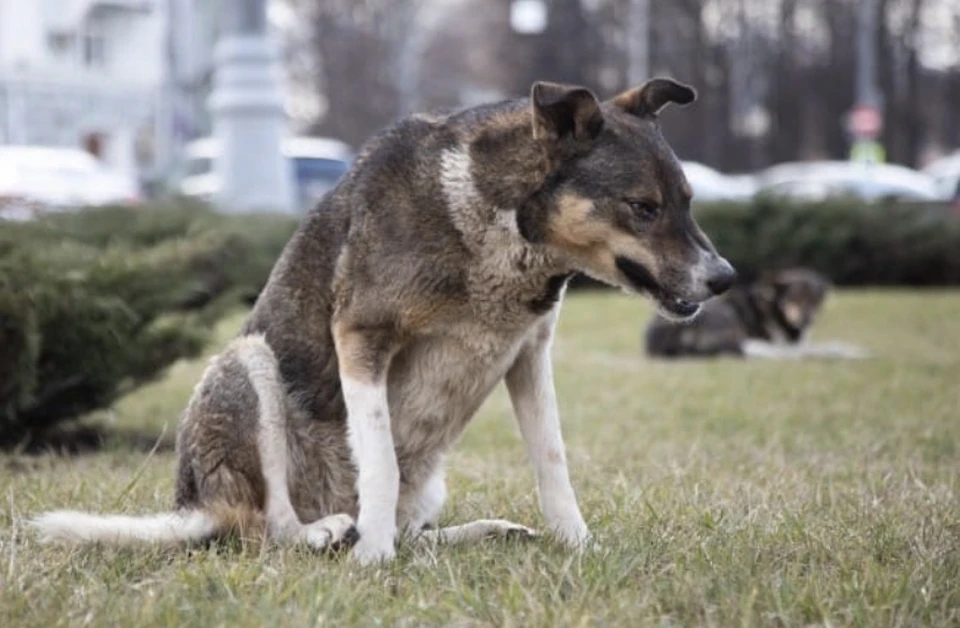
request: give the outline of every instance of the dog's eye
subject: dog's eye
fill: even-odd
[[[660,208],[655,204],[649,201],[629,199],[625,201],[635,215],[646,221],[653,221],[660,215]]]

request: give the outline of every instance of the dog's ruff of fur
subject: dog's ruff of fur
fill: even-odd
[[[231,533],[262,533],[275,543],[299,543],[320,549],[353,544],[350,556],[365,565],[394,557],[396,540],[409,537],[420,543],[461,543],[496,536],[535,537],[533,529],[496,517],[438,529],[445,494],[444,457],[493,388],[504,380],[534,473],[546,529],[571,548],[585,548],[592,540],[570,481],[550,359],[554,331],[567,280],[576,270],[652,298],[669,317],[689,317],[708,299],[727,290],[735,274],[689,214],[691,192],[675,155],[660,134],[657,115],[668,103],[687,104],[696,98],[693,89],[668,79],[654,79],[602,103],[585,88],[537,82],[528,97],[444,114],[411,116],[371,139],[335,188],[304,219],[291,238],[238,336],[210,361],[178,425],[175,513],[143,516],[95,515],[66,511],[43,514],[31,521],[44,538],[72,542],[196,542]]]

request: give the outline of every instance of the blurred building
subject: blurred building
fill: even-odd
[[[162,17],[156,0],[0,0],[0,143],[83,147],[115,168],[135,173],[149,160],[157,89],[162,77],[161,49]]]
[[[229,0],[156,0],[161,6],[163,30],[159,45],[162,79],[158,85],[153,174],[158,178],[168,177],[177,167],[185,146],[193,140],[212,134],[212,118],[208,106],[213,84],[215,65],[214,52],[219,32],[220,11],[230,8]],[[268,26],[278,45],[283,46],[290,32],[296,25],[287,0],[268,0]],[[287,87],[288,91],[292,88],[288,80]]]
[[[213,53],[217,35],[216,11],[218,3],[212,0],[163,0],[168,26],[165,30],[159,47],[162,53],[164,73],[159,87],[156,138],[156,168],[158,176],[164,176],[174,165],[185,144],[194,138],[209,134],[211,122],[206,103],[212,89],[214,64]]]
[[[214,67],[213,52],[217,34],[217,10],[230,5],[222,0],[0,0],[0,144],[83,147],[111,166],[150,180],[168,175],[186,142],[209,133],[211,124],[207,107]],[[284,24],[283,0],[271,1],[271,25],[276,31]]]

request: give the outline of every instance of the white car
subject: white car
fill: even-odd
[[[25,220],[46,212],[70,210],[86,206],[113,204],[138,204],[141,199],[138,184],[134,178],[109,169],[89,153],[80,149],[36,146],[9,145],[0,147],[0,219]]]
[[[317,137],[286,137],[280,147],[284,155],[293,162],[293,167],[297,197],[297,206],[302,210],[307,209],[332,187],[349,168],[354,156],[353,148],[338,139]],[[215,138],[207,137],[190,142],[185,149],[182,170],[177,187],[181,195],[210,201],[216,193],[219,186],[217,175],[213,172],[214,161],[219,153],[219,144]]]
[[[869,202],[887,198],[894,198],[911,201],[931,201],[942,200],[933,177],[900,165],[842,161],[817,161],[784,163],[771,167],[760,174],[758,193],[807,201],[821,201],[838,196],[853,196]]]
[[[725,174],[699,162],[691,161],[681,161],[681,165],[694,194],[693,202],[737,201],[749,199],[754,191],[754,181],[750,175],[733,175]]]
[[[957,190],[960,189],[960,150],[936,160],[926,166],[923,170],[923,172],[934,178],[939,192],[943,198],[952,200],[958,194]]]

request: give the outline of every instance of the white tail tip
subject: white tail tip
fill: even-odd
[[[110,515],[97,515],[73,511],[54,511],[37,516],[28,523],[39,532],[42,540],[81,543],[101,542],[119,545],[135,543],[172,543],[204,540],[214,535],[216,524],[212,517],[201,511],[190,511],[142,516]]]

